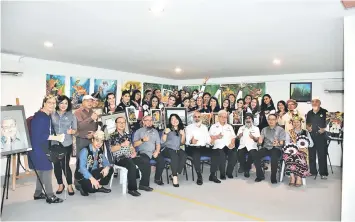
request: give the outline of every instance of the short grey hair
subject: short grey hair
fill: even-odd
[[[227,111],[223,110],[221,110],[218,112],[218,116],[221,116],[225,114],[228,116],[228,115]]]

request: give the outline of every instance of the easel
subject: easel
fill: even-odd
[[[9,161],[9,167],[12,161],[12,168],[11,166],[12,172],[12,190],[15,191],[16,187],[16,180],[25,177],[34,175],[32,174],[34,173],[29,170],[28,162],[28,158],[27,154],[23,155],[24,161],[24,167],[25,173],[20,174],[19,172],[19,168],[21,160],[20,157],[21,157],[21,153],[16,153],[18,154],[12,154],[12,160],[11,160],[7,160]],[[21,104],[20,103],[19,98],[16,98],[16,104],[17,106]],[[8,180],[7,182],[9,182]],[[10,172],[10,169],[9,170]]]

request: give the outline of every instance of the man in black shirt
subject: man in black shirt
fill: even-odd
[[[312,109],[307,114],[306,122],[307,128],[311,135],[312,139],[314,142],[314,146],[309,149],[309,155],[310,173],[313,175],[317,175],[316,156],[317,154],[318,156],[319,173],[322,179],[326,179],[328,175],[327,160],[327,152],[328,154],[327,145],[327,138],[325,133],[326,123],[326,118],[327,110],[320,107],[321,102],[318,98],[312,99]]]

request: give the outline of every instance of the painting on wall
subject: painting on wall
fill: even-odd
[[[181,88],[185,91],[190,93],[191,95],[192,93],[195,89],[200,90],[201,86],[196,85],[194,86],[184,86]]]
[[[134,90],[140,90],[142,93],[142,83],[137,81],[126,81],[123,85],[122,87],[122,91],[128,90],[128,92],[129,90],[131,95]]]
[[[236,95],[237,99],[242,98],[243,98],[247,95],[251,95],[253,99],[254,98],[258,99],[260,105],[261,103],[262,96],[266,93],[266,90],[265,83],[240,83],[238,84],[223,84],[222,87],[222,102],[226,97],[227,99],[230,94],[232,94]]]
[[[290,99],[293,99],[297,101],[298,102],[310,102],[312,99],[312,83],[310,82],[291,82],[290,85]]]
[[[169,98],[169,96],[173,94],[173,91],[167,89],[163,89],[162,92],[162,97],[161,102],[163,103],[167,103]]]
[[[65,76],[60,75],[46,74],[46,95],[55,95],[53,96],[64,95],[65,93]]]
[[[178,90],[178,86],[176,85],[171,85],[163,84],[162,87],[162,89],[166,89],[171,91]]]
[[[82,102],[82,99],[84,95],[88,95],[90,90],[90,78],[76,77],[70,77],[70,97],[72,101],[73,110],[79,108]]]
[[[97,97],[99,101],[98,107],[101,108],[105,107],[104,106],[104,104],[105,98],[108,93],[112,93],[117,97],[116,95],[117,91],[117,80],[110,80],[98,79],[94,79],[94,93],[97,94]]]
[[[152,91],[156,89],[157,89],[161,90],[162,86],[161,84],[151,83],[143,83],[143,94],[146,90],[150,90]]]

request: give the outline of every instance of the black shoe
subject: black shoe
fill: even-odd
[[[54,195],[53,196],[46,199],[46,202],[50,204],[53,203],[61,203],[64,201],[62,199],[57,197]]]
[[[71,187],[73,191],[74,192],[70,192],[68,188],[68,194],[71,196],[73,196],[75,193],[73,188],[72,185],[68,185],[68,187]]]
[[[245,172],[244,173],[244,177],[249,178],[250,176],[250,175],[249,171]]]
[[[238,169],[238,173],[243,173],[244,171],[241,167]]]
[[[63,185],[63,189],[62,190],[58,190],[57,189],[56,194],[62,194],[63,190],[64,192],[65,186],[66,185]]]
[[[327,176],[321,175],[321,179],[326,180],[327,178]]]
[[[149,191],[147,192],[153,191],[153,188],[152,188],[148,186],[146,186],[141,185],[139,186],[139,190]]]
[[[231,174],[227,174],[227,177],[230,179],[234,178],[233,177],[233,175]]]
[[[118,173],[116,171],[114,174],[114,178],[117,178],[118,177]]]
[[[226,180],[226,178],[225,174],[221,174],[220,179],[222,180]]]
[[[174,187],[179,187],[179,186],[178,182],[177,184],[173,184]]]
[[[111,189],[108,189],[104,187],[102,187],[98,189],[97,188],[96,192],[109,193],[111,192]]]
[[[141,195],[137,190],[129,190],[128,193],[129,194],[133,196],[136,196],[137,197]]]
[[[210,181],[217,183],[221,183],[220,179],[219,181],[218,178],[214,175],[210,175],[209,180]]]
[[[161,180],[154,180],[154,184],[155,183],[159,185],[164,185],[163,181]]]
[[[271,183],[273,184],[277,184],[277,180],[275,179],[271,179]]]
[[[203,174],[199,173],[198,172],[197,177],[198,175],[197,182],[196,181],[197,185],[202,185],[203,184],[203,180],[202,175]]]
[[[44,193],[42,193],[38,196],[34,196],[34,200],[46,199],[46,197]]]
[[[89,196],[89,193],[83,190],[84,189],[79,189],[81,195],[84,196]]]
[[[257,178],[256,177],[255,182],[260,182],[266,178]]]

